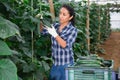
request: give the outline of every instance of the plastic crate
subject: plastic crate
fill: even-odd
[[[70,67],[66,68],[66,80],[112,80],[112,70],[108,68],[101,68],[87,67]]]
[[[115,71],[112,71],[112,80],[116,80],[116,75]]]
[[[118,69],[118,79],[120,80],[120,66]]]

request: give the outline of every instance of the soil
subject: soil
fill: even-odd
[[[114,71],[118,71],[118,69],[120,66],[120,32],[112,32],[110,36],[101,46],[105,51],[105,54],[99,54],[99,56],[104,58],[106,60],[113,60],[114,61],[114,65],[113,69]]]

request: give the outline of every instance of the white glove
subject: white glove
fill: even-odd
[[[58,36],[58,35],[53,25],[50,25],[53,27],[49,28],[51,27],[46,27],[46,29],[47,29],[49,34],[53,36],[54,38]]]

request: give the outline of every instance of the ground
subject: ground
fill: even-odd
[[[105,51],[105,54],[99,54],[100,57],[102,57],[107,60],[111,60],[111,58],[114,62],[114,66],[113,70],[118,71],[118,69],[120,66],[120,32],[112,32],[110,36],[101,46]]]

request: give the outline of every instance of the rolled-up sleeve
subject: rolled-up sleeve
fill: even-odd
[[[43,35],[48,34],[48,31],[45,29],[43,29],[41,33]]]

